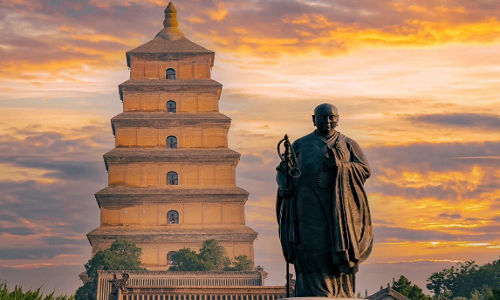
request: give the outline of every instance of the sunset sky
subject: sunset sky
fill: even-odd
[[[499,258],[500,250],[500,63],[500,0],[445,0],[425,1],[385,0],[251,0],[242,1],[175,0],[181,29],[190,40],[216,52],[212,78],[224,85],[220,105],[221,112],[232,118],[228,145],[242,155],[237,171],[237,184],[251,193],[246,208],[247,224],[260,233],[255,245],[257,265],[263,265],[270,274],[266,285],[284,285],[284,264],[279,247],[274,211],[276,188],[274,178],[277,159],[275,145],[286,132],[294,140],[312,131],[311,114],[316,105],[326,102],[336,104],[340,114],[339,131],[356,140],[366,152],[373,174],[366,184],[375,230],[374,252],[358,273],[357,291],[373,293],[402,274],[424,289],[427,276],[457,262],[472,259],[480,265]],[[0,277],[11,286],[42,287],[48,292],[73,293],[81,283],[77,277],[92,252],[85,234],[99,225],[99,210],[93,195],[108,184],[102,155],[115,145],[109,120],[122,111],[117,85],[129,78],[124,53],[150,40],[162,29],[163,11],[169,1],[155,0],[0,0]]]

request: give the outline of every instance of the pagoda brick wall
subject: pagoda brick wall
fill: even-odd
[[[200,55],[194,56],[180,58],[179,56],[175,57],[164,57],[164,59],[173,59],[168,61],[150,61],[146,58],[136,59],[130,63],[131,69],[130,75],[131,79],[164,79],[164,74],[166,69],[171,68],[175,69],[178,78],[182,80],[189,79],[206,79],[210,78],[210,74],[212,63],[212,57],[209,55]]]

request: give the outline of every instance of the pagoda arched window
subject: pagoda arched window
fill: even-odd
[[[166,110],[167,108],[167,112],[172,113],[176,113],[176,102],[172,100],[169,100],[166,105],[167,105]]]
[[[176,254],[176,251],[170,251],[169,253],[168,251],[167,258],[167,264],[169,265],[173,265],[173,255]]]
[[[177,185],[179,184],[178,175],[176,172],[168,172],[167,175],[167,185]]]
[[[173,149],[177,149],[177,138],[174,136],[168,136],[166,142],[167,148]]]
[[[175,80],[176,78],[176,73],[174,69],[172,68],[168,68],[166,71],[166,79],[171,80]]]
[[[167,224],[179,224],[179,213],[177,211],[173,210],[172,210],[167,213]]]

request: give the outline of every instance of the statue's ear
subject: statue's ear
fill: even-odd
[[[312,120],[315,127],[316,125],[316,120],[315,115],[312,115]]]

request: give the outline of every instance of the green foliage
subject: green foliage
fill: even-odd
[[[67,295],[54,296],[54,292],[50,293],[52,294],[45,295],[41,292],[41,288],[34,290],[29,290],[25,292],[21,289],[23,288],[15,286],[14,291],[10,292],[9,291],[5,282],[0,282],[0,299],[3,300],[74,300],[74,296],[65,296]]]
[[[433,298],[423,293],[422,289],[416,285],[411,283],[405,276],[401,275],[398,281],[394,282],[394,283],[392,288],[403,295],[413,300],[430,300]]]
[[[211,271],[213,270],[220,271],[228,267],[231,263],[231,261],[227,254],[225,248],[221,245],[215,239],[210,239],[203,242],[201,249],[200,247],[200,252],[199,256],[201,260],[205,262],[210,270]]]
[[[487,300],[500,300],[500,289],[497,289],[495,288],[491,290],[492,294],[492,295],[487,298]]]
[[[135,244],[122,239],[117,239],[112,244],[109,249],[98,251],[85,265],[86,273],[90,280],[76,291],[75,300],[92,300],[96,299],[98,274],[98,270],[146,270],[141,267],[140,258],[143,250],[135,245]]]
[[[253,264],[252,260],[249,259],[247,255],[240,255],[235,257],[235,259],[232,263],[233,267],[227,267],[226,270],[237,271],[251,271],[253,268]]]
[[[451,298],[452,293],[449,289],[449,283],[448,285],[450,275],[448,274],[448,270],[444,270],[442,271],[433,273],[427,280],[429,283],[425,286],[430,290],[431,290],[436,298],[441,297]]]
[[[78,300],[91,300],[96,299],[97,284],[97,280],[93,280],[87,282],[82,286],[78,288],[75,294],[75,299]]]
[[[487,285],[483,285],[479,290],[475,289],[471,294],[470,300],[485,300],[489,298],[493,295],[492,291]]]
[[[85,265],[88,277],[92,279],[97,279],[97,273],[98,269],[107,270],[142,270],[140,262],[140,257],[142,253],[142,249],[136,246],[135,244],[122,239],[117,239],[108,249],[97,252]]]
[[[168,270],[173,271],[248,271],[253,269],[253,262],[245,255],[236,256],[232,267],[231,262],[224,247],[220,245],[215,239],[210,239],[205,241],[200,249],[200,253],[197,253],[189,248],[183,248],[176,252],[172,257],[172,267]]]
[[[205,262],[200,259],[200,255],[196,253],[197,252],[188,248],[183,248],[178,251],[172,255],[172,265],[169,270],[174,271],[207,271],[210,269]]]
[[[440,272],[433,273],[428,279],[427,288],[432,291],[436,297],[447,297],[448,299],[460,297],[476,300],[485,300],[493,296],[490,288],[500,288],[500,259],[479,267],[474,261],[460,262],[448,269],[444,269]],[[478,287],[482,288],[478,291]]]

